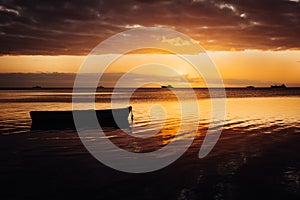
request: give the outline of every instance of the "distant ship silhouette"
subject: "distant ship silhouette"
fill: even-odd
[[[171,85],[166,85],[168,86],[163,85],[163,86],[160,87],[163,88],[173,88],[173,86]]]
[[[286,85],[284,84],[280,85],[271,85],[271,88],[286,88]]]
[[[33,86],[32,89],[41,89],[42,87],[37,85],[35,86]]]

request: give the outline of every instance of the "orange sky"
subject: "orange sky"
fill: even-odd
[[[300,51],[267,51],[251,50],[247,51],[231,51],[207,52],[216,65],[221,74],[226,87],[232,87],[249,85],[262,86],[268,86],[271,84],[279,84],[284,83],[290,86],[300,86],[299,76],[300,78]],[[76,73],[81,64],[84,60],[85,56],[40,56],[36,55],[32,56],[9,56],[0,56],[0,73],[51,73],[55,72],[64,73]],[[126,71],[126,66],[133,65],[137,66],[143,64],[148,63],[156,57],[160,63],[167,65],[175,69],[184,76],[194,77],[195,73],[185,62],[180,59],[169,58],[171,55],[162,55],[146,54],[142,55],[136,54],[124,55],[121,60],[114,63],[108,72],[119,72]],[[149,70],[144,70],[145,74],[154,73]],[[160,75],[164,76],[164,72],[156,72],[156,75]],[[130,61],[135,59],[135,62]]]

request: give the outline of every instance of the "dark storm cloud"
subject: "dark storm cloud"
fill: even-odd
[[[83,0],[61,1],[43,0],[39,1],[33,0],[2,0],[0,4],[0,54],[40,54],[44,55],[65,54],[86,54],[101,41],[118,32],[141,26],[157,26],[173,28],[186,34],[199,41],[208,50],[226,50],[233,48],[238,50],[247,49],[269,49],[276,50],[296,48],[300,48],[300,4],[298,0],[244,0],[240,1],[232,0],[223,1],[213,0],[146,0],[124,1],[109,0],[105,1]]]

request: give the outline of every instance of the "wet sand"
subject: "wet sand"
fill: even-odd
[[[90,155],[82,144],[76,133],[72,131],[32,132],[26,134],[4,135],[0,136],[0,178],[1,188],[0,199],[64,199],[69,198],[118,199],[299,199],[300,195],[299,183],[300,179],[300,139],[299,130],[291,127],[269,134],[261,134],[257,131],[244,133],[242,129],[224,130],[220,139],[211,153],[201,160],[197,156],[203,136],[198,136],[189,149],[181,158],[167,167],[158,171],[144,174],[130,174],[117,171],[103,165]]]

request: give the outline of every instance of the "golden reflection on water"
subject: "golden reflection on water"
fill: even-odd
[[[191,124],[199,124],[199,130],[204,130],[207,125],[211,122],[211,102],[209,98],[201,98],[197,100],[200,116],[195,116],[194,108],[190,108],[190,114],[181,120],[181,107],[175,95],[167,91],[158,89],[154,89],[145,91],[144,90],[134,93],[130,103],[133,107],[134,119],[132,130],[132,135],[141,138],[145,138],[154,135],[165,139],[163,144],[170,142],[174,135],[178,130],[180,123],[184,128],[180,131],[185,133],[180,136],[179,139],[191,139],[188,134],[192,131],[189,129]],[[243,128],[244,132],[268,128],[263,133],[271,133],[274,129],[279,130],[285,127],[299,127],[300,97],[291,97],[285,96],[283,97],[263,97],[229,98],[226,99],[226,119],[224,125],[223,130],[232,130],[238,128]],[[28,132],[31,123],[29,112],[33,110],[72,110],[72,104],[70,100],[71,91],[42,91],[1,91],[0,95],[2,112],[0,116],[0,131],[4,134],[11,134],[15,133]],[[97,92],[97,97],[95,105],[95,109],[104,109],[112,106],[109,101],[102,101],[101,98],[107,99],[112,91]],[[181,101],[185,108],[189,109],[193,102],[183,91],[187,98]],[[90,105],[82,102],[82,109],[90,109]],[[201,96],[202,89],[196,92]]]
[[[181,107],[177,99],[171,98],[173,94],[161,95],[156,99],[144,100],[133,99],[130,103],[133,107],[134,119],[133,126],[125,132],[119,129],[105,128],[103,129],[106,135],[114,144],[123,149],[132,152],[139,152],[139,153],[155,151],[176,140],[187,141],[194,141],[193,124],[198,126],[197,133],[198,137],[196,145],[192,145],[192,150],[198,153],[201,141],[211,120],[211,102],[209,98],[197,99],[200,116],[195,116],[195,111],[191,108],[185,118],[181,119]],[[265,134],[280,135],[284,136],[290,129],[292,133],[299,132],[300,97],[256,97],[254,98],[226,98],[226,119],[224,123],[221,141],[238,136],[241,140],[245,140],[248,136]],[[33,110],[71,110],[73,105],[69,102],[59,102],[0,102],[2,113],[0,116],[0,130],[1,134],[7,134],[30,133],[30,128],[31,122],[29,112]],[[78,137],[76,130],[67,130],[59,131],[51,130],[49,131],[43,131],[36,134],[32,134],[32,137],[38,139],[42,137],[46,140],[58,140],[66,143],[67,146],[74,142],[74,137]],[[96,109],[103,109],[111,107],[111,102],[99,102],[95,104]],[[187,99],[180,102],[186,108],[193,104],[193,100]],[[96,133],[92,131],[88,138],[91,142],[99,138]],[[221,151],[233,151],[231,145],[227,146]],[[82,109],[88,108],[87,103],[82,103]],[[262,139],[253,142],[263,143]],[[181,148],[180,144],[173,148]]]
[[[299,126],[298,122],[300,115],[300,98],[294,97],[267,97],[265,98],[233,98],[227,99],[227,116],[225,126],[227,128],[232,128],[238,126],[245,126],[254,125],[254,128],[259,128],[273,125],[292,126]]]

